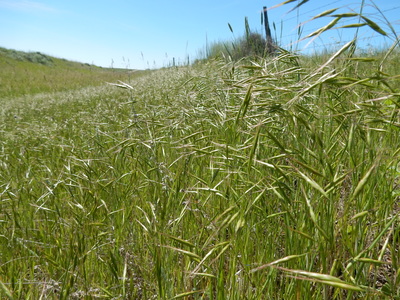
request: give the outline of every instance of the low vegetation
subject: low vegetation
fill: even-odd
[[[400,92],[399,76],[400,56],[396,44],[385,52],[368,57],[356,56],[354,40],[327,56],[306,57],[280,49],[274,56],[239,60],[210,59],[191,66],[159,70],[126,82],[54,93],[46,93],[7,101],[1,110],[0,185],[0,295],[10,299],[82,299],[86,298],[137,299],[398,299],[400,295],[399,215],[400,211]]]
[[[134,78],[137,74],[132,70],[103,68],[92,65],[69,61],[53,57],[37,52],[28,53],[4,48],[0,48],[0,99],[16,97],[41,93],[46,93],[76,90],[88,86],[102,85],[105,81],[120,80],[128,80]]]
[[[207,59],[224,58],[228,58],[235,61],[239,61],[241,59],[246,59],[260,57],[267,57],[276,54],[279,47],[272,38],[268,39],[264,38],[260,33],[252,31],[250,28],[247,17],[245,19],[245,33],[242,37],[238,38],[231,42],[214,42],[210,45],[206,45],[206,50],[203,54]],[[228,24],[232,33],[234,32],[230,24]]]

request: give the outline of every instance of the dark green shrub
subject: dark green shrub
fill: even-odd
[[[249,32],[242,37],[231,42],[216,42],[210,45],[206,52],[206,58],[227,57],[231,58],[233,60],[239,60],[246,57],[265,57],[274,54],[278,48],[276,44],[271,41],[267,41],[261,34],[254,32]]]
[[[268,42],[260,33],[251,32],[241,39],[234,45],[232,53],[232,58],[235,60],[240,59],[246,57],[253,57],[257,56],[262,57],[273,54],[276,48],[276,47],[272,42]]]

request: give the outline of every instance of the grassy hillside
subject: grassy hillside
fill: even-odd
[[[0,48],[0,98],[18,97],[17,96],[47,92],[67,91],[73,89],[78,89],[83,87],[104,84],[105,81],[128,80],[132,74],[132,70],[112,69],[103,68],[92,65],[79,63],[53,57],[37,52],[28,53],[4,48]]]
[[[399,224],[400,136],[398,66],[398,54],[386,60],[375,57],[373,61],[348,59],[344,50],[337,58],[323,67],[312,65],[315,61],[284,52],[272,59],[261,59],[250,64],[226,64],[221,61],[212,61],[192,67],[161,70],[130,82],[133,90],[107,86],[64,93],[21,98],[3,109],[1,124],[0,183],[1,193],[0,277],[2,294],[17,299],[36,299],[40,297],[68,299],[94,298],[167,299],[180,295],[189,299],[381,299],[385,297],[399,297]],[[375,75],[380,66],[381,78]]]
[[[3,99],[0,116],[0,298],[17,299],[385,299],[400,299],[400,81],[400,54],[394,47],[380,54],[367,57],[355,56],[353,40],[334,53],[311,57],[301,56],[281,49],[274,57],[245,59],[238,61],[208,60],[192,66],[158,70],[127,81],[119,86],[104,85],[67,89],[49,88],[50,92],[24,95],[16,90],[14,98]],[[35,63],[36,67],[51,73],[52,67]],[[65,81],[64,74],[58,73],[57,82]]]

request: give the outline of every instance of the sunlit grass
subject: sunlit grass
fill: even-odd
[[[43,93],[76,90],[88,86],[98,86],[104,83],[104,81],[121,80],[128,80],[137,76],[141,72],[130,70],[102,68],[92,65],[69,61],[48,56],[38,52],[34,53],[26,53],[8,49],[0,48],[0,99]]]
[[[193,66],[158,70],[118,86],[106,85],[74,91],[23,97],[7,102],[2,111],[0,133],[0,295],[13,299],[55,298],[60,299],[102,298],[123,299],[378,299],[399,297],[399,186],[400,182],[399,53],[394,51],[364,58],[353,54],[351,43],[329,55],[310,58],[282,50],[274,57],[237,62],[210,60]]]

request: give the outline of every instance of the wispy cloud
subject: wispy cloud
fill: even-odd
[[[0,0],[0,7],[13,10],[28,12],[39,12],[54,13],[58,12],[58,10],[54,8],[37,1],[21,0]]]

